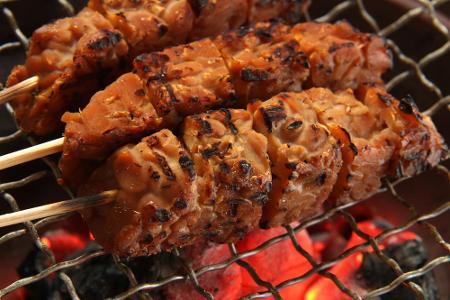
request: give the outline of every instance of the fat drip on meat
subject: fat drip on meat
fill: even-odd
[[[132,59],[141,53],[160,50],[166,47],[178,45],[201,38],[212,36],[250,24],[276,18],[280,18],[291,23],[299,22],[303,6],[307,5],[307,1],[287,0],[274,1],[248,0],[216,0],[212,1],[182,0],[143,0],[139,1],[127,0],[90,0],[87,6],[75,16],[61,19],[37,29],[31,37],[30,46],[25,64],[15,67],[8,78],[7,86],[12,86],[34,75],[40,78],[38,87],[30,93],[21,96],[11,102],[20,126],[25,132],[41,135],[51,134],[61,127],[60,118],[65,111],[76,111],[84,106],[91,96],[122,74],[130,70]]]
[[[88,183],[81,188],[81,194],[92,194],[111,189],[118,189],[119,193],[115,203],[87,209],[83,214],[97,239],[107,249],[124,256],[150,254],[176,246],[184,246],[207,241],[224,243],[238,240],[255,227],[275,227],[308,218],[322,211],[325,202],[334,205],[366,198],[378,191],[383,177],[399,175],[397,169],[409,176],[422,172],[426,167],[436,166],[447,151],[442,138],[427,117],[419,113],[411,100],[396,100],[380,87],[372,86],[358,91],[359,101],[350,89],[334,93],[324,88],[315,88],[300,92],[281,93],[264,102],[256,102],[249,105],[247,110],[225,108],[185,118],[180,130],[180,140],[165,128],[135,145],[128,145],[118,150],[100,167],[94,172]]]
[[[60,165],[65,183],[76,187],[89,176],[89,167],[102,160],[119,146],[132,142],[136,142],[144,136],[163,128],[173,129],[186,116],[220,107],[244,107],[254,99],[267,99],[283,91],[298,92],[310,85],[334,88],[357,88],[366,82],[379,83],[382,74],[390,65],[389,55],[380,38],[357,32],[347,23],[340,23],[335,25],[310,23],[299,24],[292,27],[274,22],[268,22],[245,28],[211,39],[205,39],[188,44],[138,56],[134,61],[134,71],[119,78],[116,82],[94,95],[89,104],[81,112],[64,114],[63,120],[66,124],[63,155]],[[314,40],[320,32],[321,40]],[[135,121],[144,117],[146,121],[140,122]],[[155,110],[156,117],[148,112]],[[324,68],[323,73],[314,71]],[[123,101],[130,104],[122,105]]]

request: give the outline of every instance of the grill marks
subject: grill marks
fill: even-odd
[[[218,154],[220,143],[218,142],[219,143],[215,143],[211,146],[205,149],[201,152],[203,158],[208,159]]]
[[[122,37],[121,33],[108,30],[102,30],[105,36],[99,39],[95,40],[88,44],[88,48],[92,49],[93,50],[103,50],[107,48],[115,45],[121,41]]]
[[[172,181],[176,180],[176,176],[175,175],[168,164],[166,159],[165,157],[158,154],[155,154],[159,164],[164,173],[167,178],[167,179]]]
[[[195,177],[195,170],[193,161],[191,160],[189,156],[185,155],[182,155],[179,159],[179,163],[183,169],[187,171],[189,175],[189,177],[192,181]]]
[[[270,132],[272,131],[273,123],[281,121],[285,119],[287,115],[286,114],[286,113],[281,105],[277,105],[275,106],[270,106],[266,108],[260,108],[260,110],[263,116],[265,124],[269,131]]]
[[[268,79],[269,79],[270,74],[266,71],[262,70],[255,69],[257,70],[247,69],[242,69],[240,73],[240,77],[242,80],[250,82],[255,81],[264,81]]]

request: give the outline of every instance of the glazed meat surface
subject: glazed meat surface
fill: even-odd
[[[141,53],[162,49],[162,48],[186,42],[190,33],[193,29],[194,15],[188,0],[144,0],[140,1],[128,0],[90,0],[88,6],[100,12],[110,21],[112,25],[123,33],[126,40],[130,46],[132,57]],[[247,20],[243,20],[242,24]]]
[[[6,85],[11,86],[35,75],[39,76],[39,86],[30,94],[23,94],[11,102],[15,112],[17,120],[24,131],[44,135],[55,131],[60,125],[59,119],[64,112],[70,109],[77,109],[81,101],[85,101],[100,87],[111,81],[118,70],[120,63],[128,53],[128,47],[120,32],[114,29],[110,23],[100,14],[89,9],[84,9],[77,16],[58,20],[54,23],[42,27],[35,31],[32,37],[26,64],[13,68]],[[105,72],[92,77],[92,73],[98,73],[101,69]]]
[[[131,69],[130,62],[136,56],[144,52],[149,52],[184,43],[190,40],[217,35],[231,29],[236,29],[243,25],[281,17],[290,22],[297,22],[301,14],[302,1],[284,0],[270,2],[255,0],[217,0],[213,1],[179,0],[146,0],[140,1],[90,0],[88,6],[75,16],[59,20],[36,30],[32,37],[26,63],[13,69],[6,85],[11,86],[37,74],[40,79],[38,87],[30,93],[19,97],[12,102],[18,122],[24,131],[40,135],[50,134],[61,127],[60,118],[65,111],[76,111],[84,106],[93,93],[103,88],[120,75]]]
[[[388,94],[382,86],[363,85],[358,91],[358,97],[380,121],[384,123],[389,130],[397,135],[399,139],[397,143],[394,162],[390,167],[392,173],[399,177],[407,176],[409,177],[425,171],[431,167],[437,165],[440,160],[447,156],[448,152],[448,148],[443,139],[438,133],[430,117],[419,112],[418,108],[413,99],[409,96],[399,99],[394,98],[392,95]]]
[[[369,105],[375,105],[370,94],[382,92],[381,88],[368,89],[362,102],[356,99],[351,90],[335,93],[323,88],[314,88],[298,93],[282,93],[266,101],[250,104],[248,110],[224,109],[187,117],[180,128],[180,141],[169,130],[164,129],[144,139],[136,145],[128,145],[118,150],[100,167],[94,172],[88,183],[81,188],[81,194],[92,194],[111,189],[119,189],[116,201],[110,205],[87,209],[83,214],[98,240],[109,250],[122,255],[143,255],[169,249],[173,246],[181,246],[210,241],[221,243],[235,241],[257,226],[273,227],[308,218],[320,212],[326,200],[331,206],[368,197],[380,188],[382,177],[396,174],[391,171],[401,168],[409,171],[408,176],[423,171],[417,166],[435,166],[446,152],[442,139],[426,117],[414,110],[415,116],[403,115],[408,110],[394,106],[402,102],[391,97],[390,107],[371,110]],[[420,132],[427,132],[428,138],[414,143],[401,141],[407,136]],[[415,154],[415,161],[411,161],[412,149],[420,154]]]
[[[333,90],[339,90],[349,88],[354,89],[365,83],[382,83],[381,76],[385,71],[391,67],[392,62],[384,41],[378,36],[371,34],[362,34],[354,29],[347,22],[340,22],[334,25],[309,22],[299,24],[293,27],[292,33],[295,35],[296,39],[300,41],[302,49],[308,57],[310,65],[310,75],[307,86],[310,87],[327,87]]]
[[[197,182],[201,212],[201,221],[193,232],[202,232],[211,240],[217,242],[235,241],[242,238],[247,232],[258,225],[262,211],[262,206],[267,202],[272,180],[270,169],[270,163],[267,153],[267,141],[265,137],[253,129],[253,120],[251,114],[244,110],[233,110],[223,109],[218,111],[187,117],[182,127],[183,139],[188,151],[192,155],[195,168],[198,177]]]
[[[339,181],[335,186],[333,196],[338,203],[365,199],[377,192],[381,184],[381,179],[388,174],[389,166],[395,150],[395,144],[399,137],[386,127],[386,124],[380,121],[377,115],[373,115],[369,108],[355,98],[351,90],[344,91],[334,94],[325,89],[311,89],[305,92],[305,96],[317,112],[320,122],[329,128],[331,134],[340,141],[344,158],[344,165],[341,171]]]
[[[251,28],[244,28],[212,40],[207,39],[153,53],[140,55],[134,60],[134,73],[141,78],[143,88],[135,91],[143,97],[138,103],[151,103],[163,122],[147,122],[148,126],[128,126],[133,123],[124,118],[117,119],[114,114],[98,114],[93,121],[84,121],[95,111],[102,111],[106,102],[111,102],[105,96],[121,99],[130,93],[129,89],[117,89],[112,85],[96,95],[84,110],[78,113],[68,113],[63,116],[63,120],[66,124],[64,154],[60,164],[66,182],[71,185],[77,185],[74,179],[83,179],[71,165],[82,166],[81,160],[100,160],[113,151],[115,146],[137,141],[148,133],[154,132],[162,128],[172,128],[185,116],[196,113],[200,113],[212,108],[225,106],[243,107],[253,99],[267,99],[283,91],[300,91],[313,80],[311,70],[317,66],[310,63],[318,55],[338,43],[344,43],[342,35],[347,34],[349,39],[345,43],[352,43],[361,61],[352,65],[346,63],[345,67],[352,73],[367,79],[369,73],[374,82],[380,81],[381,71],[388,67],[389,56],[385,47],[371,47],[365,43],[373,44],[378,38],[369,38],[366,34],[354,32],[348,24],[342,23],[337,25],[323,24],[302,24],[292,27],[274,22],[259,24]],[[342,82],[337,85],[332,81],[319,83],[324,85],[357,87],[362,84],[353,77],[339,76],[334,72],[340,72],[341,63],[337,60],[326,73]],[[327,33],[337,37],[325,39],[330,42],[327,47],[325,41],[314,49],[309,46],[304,49],[304,37],[307,41],[318,31],[317,26]],[[124,111],[122,106],[115,108],[117,102],[112,102],[109,111],[118,110],[120,116],[129,116],[142,115],[138,105],[133,106],[133,111]],[[111,130],[106,134],[96,129],[105,127],[95,123],[108,124],[111,118]],[[374,66],[366,61],[370,57],[379,57],[380,62]],[[339,52],[335,51],[329,54],[331,60]],[[312,31],[308,33],[309,25]]]
[[[262,227],[274,227],[295,220],[308,217],[317,214],[321,209],[323,203],[328,197],[336,182],[337,175],[342,166],[341,152],[337,141],[330,133],[327,127],[320,122],[317,114],[310,100],[305,97],[305,93],[282,93],[262,103],[256,103],[249,106],[249,110],[253,111],[255,128],[259,132],[263,133],[268,138],[268,153],[272,164],[273,184],[269,203],[265,206]]]
[[[163,250],[169,250],[174,246],[182,246],[206,240],[221,242],[235,241],[257,226],[262,212],[262,206],[268,199],[267,195],[271,181],[270,167],[267,155],[267,142],[263,135],[256,133],[252,128],[252,115],[243,110],[222,110],[187,118],[184,124],[182,141],[178,140],[170,131],[165,129],[146,138],[136,145],[128,145],[119,150],[101,167],[94,172],[89,183],[80,190],[82,194],[94,193],[107,189],[120,189],[115,203],[104,206],[85,210],[83,214],[97,239],[107,249],[123,255],[146,255]]]

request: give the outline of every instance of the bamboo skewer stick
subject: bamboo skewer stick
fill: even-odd
[[[12,100],[16,97],[35,88],[38,84],[39,78],[38,76],[33,76],[23,81],[8,88],[6,88],[0,91],[0,104],[3,104]]]
[[[76,211],[90,207],[108,204],[114,200],[118,192],[117,190],[109,190],[96,195],[81,197],[73,199],[36,207],[11,213],[0,215],[0,228],[8,226],[47,217],[54,216]]]
[[[53,154],[57,153],[62,151],[63,141],[64,143],[64,137],[40,144],[24,149],[10,153],[0,156],[0,170],[1,170],[20,164],[40,158]]]

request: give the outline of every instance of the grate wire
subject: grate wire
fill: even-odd
[[[375,237],[370,236],[359,229],[355,219],[346,209],[362,202],[342,205],[301,223],[295,227],[285,226],[286,233],[272,238],[257,247],[246,251],[238,252],[234,244],[229,244],[231,257],[221,262],[194,269],[190,263],[182,258],[178,249],[174,249],[173,254],[186,272],[167,277],[157,281],[138,284],[134,274],[118,257],[114,256],[114,261],[118,267],[127,277],[130,283],[130,289],[120,295],[116,295],[113,299],[125,299],[135,296],[144,299],[152,299],[146,292],[178,281],[187,280],[191,282],[196,290],[206,299],[213,299],[213,295],[200,285],[198,278],[205,273],[223,269],[235,263],[246,269],[253,279],[265,290],[247,295],[243,299],[254,299],[272,296],[276,299],[281,299],[280,289],[302,282],[316,274],[331,279],[339,289],[353,299],[368,299],[387,293],[402,284],[413,290],[420,299],[425,298],[422,289],[411,280],[432,271],[436,267],[450,262],[450,245],[442,236],[437,227],[428,222],[450,211],[450,200],[424,214],[419,214],[414,206],[401,196],[395,187],[405,180],[401,179],[394,182],[386,181],[380,192],[389,192],[395,200],[405,206],[411,213],[411,219],[402,225],[387,229]],[[407,66],[406,70],[394,76],[385,86],[390,90],[414,76],[418,79],[420,83],[434,94],[437,99],[424,113],[431,116],[444,109],[450,104],[450,95],[444,95],[440,87],[427,77],[422,69],[450,52],[450,34],[448,29],[439,19],[437,9],[450,0],[416,0],[418,5],[405,13],[390,24],[382,28],[366,8],[363,0],[341,1],[324,15],[313,19],[320,22],[332,22],[348,11],[355,8],[373,31],[384,38],[400,62]],[[79,299],[75,286],[65,271],[73,267],[78,266],[96,257],[108,254],[102,250],[97,250],[72,259],[56,263],[53,252],[41,240],[39,230],[50,224],[54,224],[73,215],[73,214],[45,218],[36,222],[25,222],[22,229],[12,231],[0,237],[0,246],[9,241],[28,234],[32,239],[34,244],[50,259],[51,263],[47,268],[35,275],[19,279],[0,290],[0,298],[20,288],[31,284],[56,273],[62,281],[72,299]],[[344,285],[340,278],[327,270],[351,255],[368,248],[372,248],[382,261],[392,268],[398,277],[386,286],[370,291],[362,296]],[[296,233],[327,220],[334,215],[342,215],[355,233],[365,241],[344,251],[332,260],[318,262],[301,246],[296,237]],[[386,238],[409,229],[418,224],[424,227],[447,254],[431,260],[421,268],[405,273],[395,260],[387,256],[380,250],[379,243]],[[296,250],[305,257],[311,266],[304,274],[284,281],[275,286],[261,278],[253,266],[243,260],[287,239],[291,241]],[[389,37],[420,16],[428,18],[437,33],[445,38],[446,42],[416,61],[404,53],[394,40]],[[7,51],[19,51],[27,48],[28,40],[19,27],[13,12],[6,4],[15,1],[0,0],[0,8],[17,40],[0,45],[0,55]],[[20,188],[48,175],[49,171],[42,171],[13,182],[0,183],[0,196],[10,207],[12,212],[20,210],[17,200],[6,190]],[[25,137],[31,145],[37,143],[18,129],[14,133],[0,138],[0,144],[7,144]],[[60,172],[53,160],[43,159],[56,181],[60,178]],[[57,2],[68,16],[73,15],[75,10],[68,0],[58,0]],[[441,164],[438,168],[450,182],[450,171]],[[68,197],[73,198],[72,192],[65,188]],[[311,14],[308,10],[305,18],[312,19]],[[7,107],[13,121],[12,109]]]

